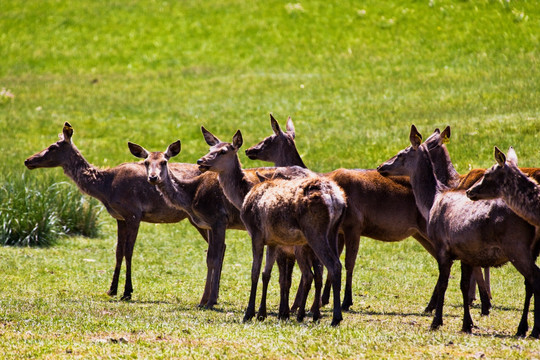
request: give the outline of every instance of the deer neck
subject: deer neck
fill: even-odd
[[[307,168],[299,154],[296,148],[293,148],[292,151],[287,151],[282,153],[278,160],[274,162],[275,167],[297,166],[304,168]]]
[[[253,186],[253,183],[248,180],[241,166],[238,156],[236,156],[232,167],[218,174],[218,180],[226,197],[237,209],[241,210],[245,196],[246,196]]]
[[[443,145],[435,147],[437,148],[429,151],[429,155],[432,161],[433,170],[438,181],[442,184],[449,187],[456,187],[460,179],[460,175],[455,169],[449,155],[447,148]]]
[[[95,167],[88,162],[74,145],[73,150],[68,159],[62,166],[64,173],[75,182],[81,191],[91,196],[101,200],[105,196],[103,187],[104,177],[103,171]]]
[[[167,177],[164,181],[160,182],[157,186],[164,196],[167,201],[173,206],[185,211],[190,211],[193,200],[193,196],[199,183],[194,179],[184,180],[176,177],[170,169],[167,172]]]
[[[416,151],[421,151],[415,170],[410,177],[411,184],[415,198],[416,204],[423,217],[429,221],[429,214],[434,202],[440,186],[434,173],[434,168],[427,152],[421,148]]]
[[[502,196],[507,205],[517,214],[531,224],[535,226],[540,226],[540,188],[538,184],[520,171],[519,169],[512,167],[509,176],[507,176],[502,188]]]

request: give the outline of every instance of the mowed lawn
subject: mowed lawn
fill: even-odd
[[[66,120],[74,127],[73,141],[90,162],[102,168],[136,160],[126,147],[129,140],[152,150],[163,150],[176,139],[182,140],[182,153],[174,160],[192,163],[208,151],[200,131],[201,124],[228,142],[237,129],[242,129],[245,149],[271,133],[269,112],[284,125],[289,114],[295,122],[298,148],[308,167],[323,172],[339,168],[373,168],[407,145],[410,125],[414,123],[426,137],[437,127],[452,126],[452,138],[448,148],[458,172],[493,165],[493,145],[505,150],[514,145],[522,166],[540,166],[540,7],[537,1],[275,1],[3,1],[0,9],[0,86],[14,96],[0,95],[1,183],[8,183],[20,178],[67,180],[61,169],[25,170],[23,160],[55,141]],[[476,303],[472,311],[476,327],[471,335],[460,334],[462,310],[459,264],[455,264],[447,295],[442,329],[430,331],[431,316],[422,313],[437,279],[436,263],[413,238],[391,244],[362,239],[353,282],[354,305],[338,328],[330,327],[331,309],[327,306],[319,323],[276,320],[279,296],[276,268],[270,288],[269,301],[270,316],[263,322],[241,323],[250,286],[251,244],[246,232],[228,231],[219,302],[214,311],[197,309],[206,277],[206,244],[188,221],[170,225],[141,224],[133,261],[134,299],[128,303],[106,295],[113,273],[117,223],[103,210],[99,238],[68,237],[49,248],[0,247],[0,357],[13,358],[421,358],[540,358],[540,341],[515,338],[524,296],[523,279],[511,265],[492,270],[493,309],[489,317],[480,317]],[[262,162],[250,161],[240,152],[245,167],[263,166]],[[293,294],[300,277],[296,269]],[[124,270],[119,287],[123,290]]]

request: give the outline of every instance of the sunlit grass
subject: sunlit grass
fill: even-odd
[[[290,114],[295,122],[298,148],[307,166],[317,171],[329,171],[339,167],[372,169],[407,145],[411,122],[426,136],[436,127],[453,126],[449,150],[458,172],[493,165],[493,146],[516,148],[522,166],[539,166],[538,141],[540,130],[540,8],[535,1],[326,1],[294,2],[272,0],[264,2],[228,1],[25,1],[10,0],[2,3],[0,14],[0,89],[10,90],[0,101],[0,145],[3,175],[2,205],[30,198],[32,223],[45,219],[38,209],[50,214],[52,198],[69,196],[74,207],[90,205],[88,198],[81,198],[74,184],[52,184],[69,181],[60,169],[25,170],[23,159],[55,142],[65,120],[74,125],[74,142],[90,163],[103,168],[134,160],[127,148],[127,140],[142,143],[150,149],[162,150],[177,138],[183,142],[178,161],[193,163],[208,150],[199,130],[202,124],[225,141],[241,128],[246,148],[270,133],[269,112],[283,123]],[[366,239],[362,241],[354,279],[354,307],[337,330],[329,326],[330,310],[326,307],[320,324],[276,321],[278,294],[275,273],[269,295],[270,317],[264,322],[240,323],[248,295],[251,252],[247,233],[229,230],[219,303],[215,311],[197,310],[206,274],[206,244],[188,222],[172,225],[142,224],[133,261],[134,299],[127,304],[103,295],[111,282],[116,240],[115,221],[103,211],[97,219],[83,216],[78,222],[103,224],[100,238],[64,237],[49,248],[1,247],[0,255],[0,350],[12,358],[137,358],[237,358],[532,358],[540,356],[538,341],[514,338],[523,298],[523,280],[511,266],[492,270],[493,310],[489,317],[480,317],[477,306],[472,310],[476,327],[472,336],[459,333],[462,312],[458,265],[453,269],[445,309],[444,326],[438,331],[429,331],[430,316],[422,314],[437,278],[436,262],[411,239],[393,245]],[[263,165],[241,155],[244,167]],[[12,231],[16,228],[3,220],[4,230]],[[20,222],[25,214],[15,214],[12,218]],[[13,183],[24,175],[24,184]]]

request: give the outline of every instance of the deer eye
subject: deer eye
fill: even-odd
[[[160,162],[160,166],[166,166],[167,165],[167,161],[166,160],[163,160]]]
[[[222,155],[226,154],[227,152],[227,150],[226,149],[222,149],[219,153]]]

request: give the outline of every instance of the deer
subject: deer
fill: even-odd
[[[156,186],[168,204],[189,215],[193,223],[202,229],[207,229],[209,236],[209,252],[222,251],[225,241],[225,229],[246,230],[240,218],[240,212],[224,195],[215,172],[204,172],[199,175],[185,179],[176,175],[169,167],[169,160],[179,154],[181,150],[181,141],[177,140],[168,146],[164,152],[151,152],[136,143],[128,142],[129,151],[136,157],[141,158],[146,169],[147,179],[150,184]],[[322,275],[314,262],[309,249],[295,249],[291,247],[272,247],[267,253],[267,263],[273,264],[277,257],[280,270],[280,303],[278,319],[288,319],[290,311],[288,304],[292,273],[296,255],[309,266],[314,267],[316,284]],[[305,176],[306,171],[300,168],[280,169],[261,168],[245,170],[250,181],[256,182],[265,181],[273,177],[289,178],[295,176]],[[257,316],[258,320],[264,320],[267,316],[266,300],[267,290],[270,274],[266,271],[263,275],[263,295]]]
[[[39,152],[26,159],[24,163],[28,169],[61,167],[66,175],[75,183],[82,192],[99,200],[117,223],[116,261],[112,281],[107,294],[111,296],[117,296],[119,277],[124,257],[126,264],[126,272],[125,287],[121,300],[131,300],[133,291],[132,276],[132,258],[139,227],[141,221],[153,223],[175,223],[187,218],[194,225],[205,241],[212,243],[213,239],[206,231],[193,223],[186,212],[180,211],[168,204],[156,189],[146,181],[146,170],[143,164],[137,163],[125,163],[112,168],[104,169],[97,168],[86,160],[72,141],[73,127],[66,121],[58,141]],[[204,293],[198,306],[210,308],[216,303],[218,295],[219,278],[225,247],[218,251],[209,251],[207,255],[207,261],[209,268]],[[175,163],[169,167],[177,176],[185,178],[193,178],[201,174],[196,164],[187,164]]]
[[[339,169],[323,175],[335,180],[346,193],[348,203],[340,236],[344,236],[346,253],[345,258],[346,280],[342,308],[347,311],[353,305],[352,294],[352,279],[361,236],[368,236],[380,241],[393,242],[403,240],[412,235],[432,256],[436,256],[432,246],[426,236],[426,222],[417,209],[411,187],[406,177],[383,177],[375,170],[353,170]],[[307,169],[295,145],[295,129],[291,116],[287,119],[285,132],[282,130],[277,120],[270,113],[270,120],[273,134],[246,150],[246,154],[250,159],[271,162],[276,166],[299,166]],[[490,272],[486,272],[486,282],[476,268],[472,284],[474,289],[477,280],[483,301],[481,311],[482,315],[488,315],[491,308],[488,278]],[[454,167],[440,169],[441,176],[444,176],[447,182],[455,182],[460,178]],[[424,311],[428,313],[434,311],[437,295],[435,289],[428,305]],[[328,281],[322,299],[322,304],[327,304],[329,297]],[[474,298],[474,290],[469,298]]]
[[[461,260],[461,278],[460,287],[463,298],[463,311],[462,332],[471,333],[474,324],[471,317],[467,299],[472,272],[474,266],[486,267],[501,266],[509,261],[523,275],[527,284],[526,291],[530,290],[535,296],[535,309],[539,309],[538,295],[540,295],[540,270],[535,263],[535,252],[538,246],[535,228],[511,211],[502,200],[481,200],[475,203],[469,199],[463,189],[449,188],[440,182],[434,169],[438,167],[448,167],[447,158],[438,156],[431,150],[442,145],[449,132],[449,127],[442,132],[436,130],[423,144],[421,135],[413,124],[409,135],[410,145],[379,166],[378,171],[385,175],[409,176],[418,209],[427,220],[427,233],[434,246],[439,269],[439,277],[437,283],[437,305],[431,327],[434,331],[443,325],[443,313],[444,299],[453,260]],[[540,334],[540,312],[535,312],[533,330],[530,337],[538,338]],[[523,324],[524,315],[518,327],[517,336],[524,336],[527,331],[527,323]]]
[[[212,171],[217,173],[219,182],[226,196],[240,211],[241,217],[252,240],[252,248],[253,258],[251,274],[251,287],[248,305],[245,312],[244,321],[249,321],[255,314],[255,302],[258,280],[260,274],[264,245],[281,246],[309,246],[328,271],[332,280],[334,307],[331,325],[336,326],[343,320],[340,300],[341,274],[341,264],[337,251],[337,234],[342,221],[346,205],[345,195],[336,183],[312,173],[308,176],[285,179],[278,176],[256,184],[250,181],[242,168],[238,155],[238,151],[244,142],[240,130],[235,133],[231,143],[223,142],[205,128],[201,127],[205,140],[210,147],[209,153],[197,160],[201,172]],[[297,318],[301,322],[301,311],[306,302],[308,281],[305,281],[302,302]],[[312,278],[311,270],[299,261],[299,266],[306,279]],[[319,320],[314,313],[314,321]]]
[[[536,227],[540,227],[540,188],[538,182],[523,172],[518,166],[518,160],[517,155],[513,147],[508,150],[507,157],[498,147],[494,147],[494,156],[497,163],[486,171],[482,179],[467,191],[467,196],[472,200],[489,199],[502,198],[507,205],[517,214],[525,220]]]

